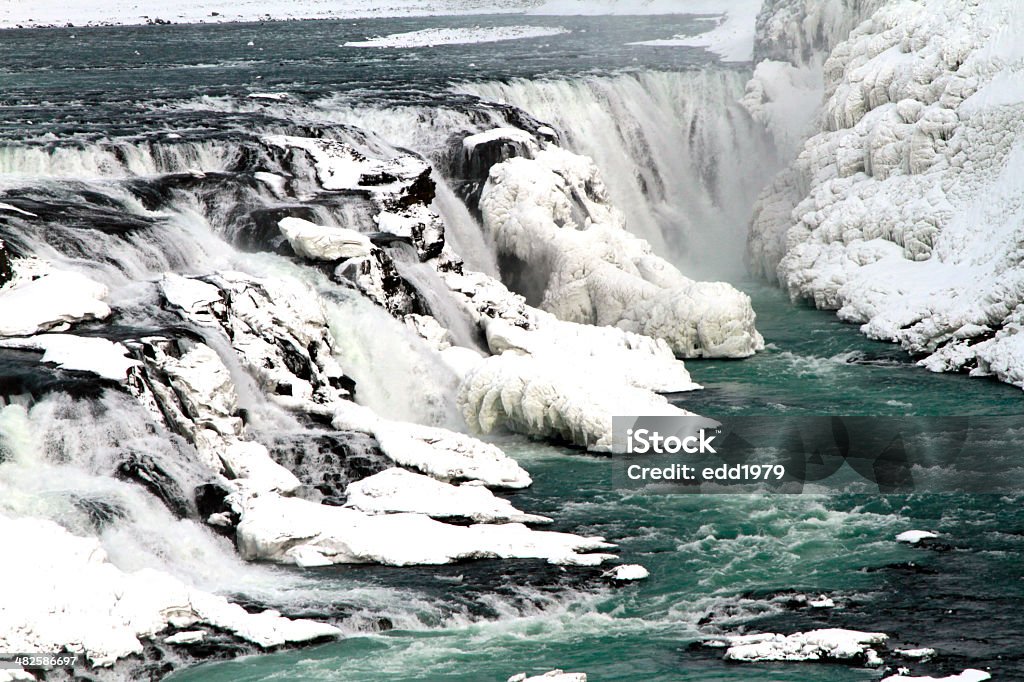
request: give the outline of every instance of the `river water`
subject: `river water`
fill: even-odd
[[[604,535],[619,545],[623,561],[649,567],[650,580],[612,589],[594,571],[556,568],[531,562],[476,562],[440,568],[341,567],[309,571],[244,566],[221,541],[196,534],[159,539],[185,548],[165,568],[240,599],[271,605],[290,615],[328,616],[343,625],[347,638],[319,647],[203,665],[174,674],[173,680],[503,680],[513,673],[561,668],[588,671],[592,680],[873,680],[878,671],[816,664],[725,665],[719,651],[693,646],[704,636],[721,632],[797,630],[833,626],[887,632],[897,645],[936,647],[941,656],[920,669],[937,673],[990,667],[1006,679],[1024,679],[1024,517],[1018,497],[988,495],[832,496],[653,496],[614,490],[608,460],[507,435],[496,440],[532,473],[535,485],[510,497],[521,509],[555,517],[555,529]],[[681,264],[708,263],[701,250],[723,241],[733,265],[742,245],[742,223],[733,210],[751,205],[758,183],[776,167],[769,146],[734,104],[746,80],[742,69],[721,68],[699,49],[655,49],[627,44],[696,29],[689,17],[632,19],[483,17],[265,24],[11,31],[0,42],[0,172],[7,198],[60,191],[62,198],[104,195],[125,211],[119,183],[189,170],[214,170],[248,136],[301,124],[338,128],[357,126],[392,145],[412,148],[434,158],[452,134],[503,123],[509,111],[479,102],[475,94],[516,106],[560,128],[567,145],[599,159],[614,198],[637,230]],[[705,414],[1018,415],[1021,391],[992,381],[927,373],[891,346],[870,341],[832,315],[793,305],[776,289],[739,280],[752,297],[768,350],[744,361],[692,361],[687,367],[706,390],[680,398],[680,405]],[[179,257],[131,263],[131,274],[107,282],[126,299],[133,279],[155,278],[166,266],[184,272],[223,261],[274,270],[274,256],[240,256],[228,245],[216,209],[189,206],[169,225],[182,231],[159,239],[199,244]],[[519,24],[565,27],[573,32],[554,38],[400,51],[341,48],[348,39],[442,26]],[[893,542],[895,534],[915,527],[942,532],[946,551],[910,548]],[[790,593],[832,596],[836,609],[796,608]],[[82,265],[82,243],[66,241],[49,255]],[[135,567],[113,531],[103,537],[113,558]],[[281,101],[246,98],[260,92],[290,93]],[[736,276],[725,260],[711,263],[722,275]],[[460,214],[460,231],[473,228],[472,220]]]

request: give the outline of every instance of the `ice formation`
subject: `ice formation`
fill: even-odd
[[[870,337],[899,343],[908,351],[925,356],[920,364],[934,371],[966,371],[1024,386],[1024,347],[1019,333],[1024,323],[1024,288],[1019,251],[1024,154],[1018,142],[1022,119],[1024,65],[1017,35],[1024,29],[1024,8],[1011,0],[978,3],[967,0],[894,1],[867,5],[875,11],[834,48],[823,67],[825,94],[816,134],[808,140],[793,165],[762,196],[750,235],[749,256],[753,271],[776,278],[794,299],[805,299],[858,325]],[[790,49],[800,49],[800,34],[790,33]]]
[[[982,682],[992,678],[991,674],[987,672],[975,669],[969,669],[957,674],[939,678],[930,676],[911,676],[904,674],[899,674],[883,678],[881,682]]]
[[[665,340],[678,357],[746,357],[763,348],[763,340],[755,328],[749,297],[723,282],[696,282],[683,276],[677,269],[653,253],[649,245],[626,230],[623,214],[610,204],[599,172],[592,160],[547,143],[531,158],[515,157],[491,167],[479,204],[485,226],[501,251],[521,261],[540,282],[535,282],[537,305],[561,319],[578,323],[610,326]]]
[[[529,676],[525,673],[519,673],[508,678],[507,682],[587,682],[587,675],[584,673],[567,673],[560,669],[556,669],[536,676]]]
[[[935,533],[930,531],[916,530],[910,530],[898,534],[895,539],[898,542],[910,544],[917,544],[924,540],[933,539],[939,536]]]
[[[521,26],[498,26],[500,27],[452,28],[437,28],[380,36],[360,41],[345,42],[344,47],[381,48],[409,48],[494,42],[553,36],[568,33],[566,29],[557,27]]]
[[[724,656],[726,660],[740,662],[779,661],[827,661],[860,662],[865,665],[876,666],[883,663],[873,647],[885,642],[888,638],[884,633],[871,633],[832,628],[785,635],[770,633],[732,636],[716,641],[720,645],[728,646]]]

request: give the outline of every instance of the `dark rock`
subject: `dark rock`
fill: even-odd
[[[191,515],[192,509],[185,496],[175,480],[150,456],[146,454],[132,454],[129,458],[120,464],[117,469],[116,475],[120,478],[132,481],[141,485],[162,502],[177,518],[185,518]]]
[[[13,268],[11,260],[11,256],[4,242],[0,239],[0,286],[2,286],[8,282],[13,278]]]

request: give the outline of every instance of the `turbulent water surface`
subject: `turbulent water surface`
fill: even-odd
[[[15,31],[0,41],[0,171],[0,201],[18,197],[57,217],[47,234],[32,233],[15,219],[0,229],[11,246],[85,270],[111,287],[125,335],[174,324],[138,283],[168,270],[190,273],[230,267],[266,275],[284,272],[308,278],[330,298],[342,355],[375,407],[406,419],[457,420],[443,408],[449,377],[407,378],[421,359],[399,342],[381,345],[398,323],[271,254],[236,251],[236,206],[267,199],[265,190],[202,186],[198,199],[183,199],[154,179],[170,174],[229,172],[253,152],[252,135],[311,129],[376,149],[411,148],[442,164],[451,135],[516,123],[526,115],[558,128],[567,147],[594,157],[634,230],[679,264],[734,277],[746,216],[760,183],[776,168],[771,147],[737,104],[746,74],[714,64],[701,49],[633,47],[626,43],[694,31],[692,18],[530,18],[534,25],[566,27],[572,33],[493,44],[398,50],[344,48],[345,41],[424,28],[522,23],[521,18],[481,18]],[[510,437],[497,441],[532,473],[535,484],[511,497],[522,510],[554,516],[557,529],[604,535],[620,545],[623,560],[650,568],[649,581],[613,590],[587,570],[566,570],[533,562],[477,562],[438,568],[343,567],[302,571],[244,565],[226,542],[185,521],[169,526],[141,499],[132,508],[135,524],[103,531],[105,547],[122,567],[160,566],[202,587],[280,609],[285,615],[327,617],[341,623],[349,637],[320,647],[200,666],[171,676],[176,680],[501,680],[518,671],[587,670],[595,680],[875,680],[875,670],[809,664],[725,666],[718,651],[692,646],[705,634],[745,630],[783,632],[831,626],[888,632],[899,645],[935,647],[942,653],[928,669],[948,673],[974,666],[1024,678],[1021,562],[1024,522],[1019,499],[993,496],[649,496],[612,490],[608,460]],[[749,361],[691,361],[690,372],[707,390],[681,398],[680,405],[707,414],[1002,415],[1019,413],[1020,390],[990,381],[926,373],[893,347],[868,341],[829,314],[792,306],[777,291],[747,282],[769,349]],[[69,457],[105,437],[112,426],[55,398],[36,417]],[[493,271],[494,260],[474,221],[442,183],[438,202],[453,242],[474,267]],[[311,433],[270,409],[254,391],[241,397],[266,433],[299,442]],[[947,552],[908,548],[892,541],[903,530],[922,527],[943,533]],[[58,472],[72,489],[127,492],[127,483],[102,483],[86,468]],[[120,437],[145,437],[139,407],[116,403]],[[796,608],[783,596],[792,592],[833,597],[835,609]],[[141,198],[147,190],[172,196],[172,208],[155,215]],[[430,276],[398,257],[408,279],[429,292]],[[324,222],[352,206],[307,206]],[[24,470],[0,482],[11,491],[32,479]],[[12,411],[0,426],[10,432],[25,428]],[[252,93],[288,93],[283,99],[249,98]],[[7,354],[4,367],[19,368],[18,357]]]

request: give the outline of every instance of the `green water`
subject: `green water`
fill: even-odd
[[[507,591],[492,604],[501,617],[478,620],[455,618],[437,627],[353,635],[325,646],[202,666],[174,675],[173,681],[254,680],[502,680],[519,671],[538,673],[554,668],[589,672],[591,680],[640,681],[685,680],[873,680],[880,671],[810,663],[725,665],[718,651],[690,646],[712,631],[792,631],[812,627],[847,627],[888,632],[895,646],[933,646],[943,655],[928,671],[992,666],[1019,680],[1024,594],[1020,556],[1024,518],[1018,499],[992,496],[651,496],[612,489],[608,460],[509,437],[499,443],[534,475],[535,486],[512,497],[520,508],[555,516],[558,529],[603,535],[618,544],[623,562],[644,564],[652,574],[647,581],[617,589],[596,586],[537,594],[539,587],[524,587],[539,607],[513,607]],[[925,372],[889,345],[872,342],[828,314],[792,305],[776,290],[748,284],[769,349],[751,360],[690,362],[690,371],[707,389],[680,402],[709,414],[798,412],[824,414],[1017,414],[1021,390],[991,381]],[[349,577],[458,597],[470,575],[503,569],[491,561],[440,569],[424,569],[411,579],[406,569],[336,569]],[[789,590],[834,596],[840,608],[790,611],[768,601],[773,594]],[[940,531],[954,548],[944,554],[898,545],[892,537],[913,527]],[[461,575],[464,582],[437,583]]]

